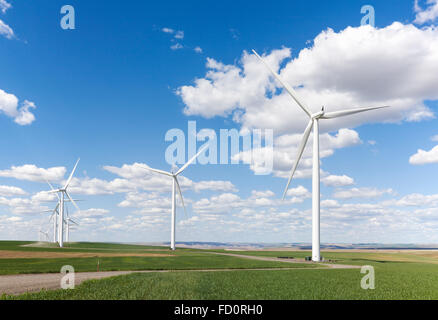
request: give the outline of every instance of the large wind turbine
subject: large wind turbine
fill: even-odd
[[[172,179],[172,204],[171,227],[171,244],[170,246],[171,250],[175,250],[175,236],[176,214],[176,190],[177,188],[181,201],[182,205],[186,214],[187,212],[185,207],[183,198],[179,183],[177,177],[180,174],[200,155],[202,151],[206,149],[207,145],[200,149],[198,153],[194,156],[185,164],[178,170],[174,174],[173,169],[170,173],[162,170],[156,169],[151,168],[147,166],[139,165],[141,167],[154,172],[171,177]]]
[[[58,196],[59,201],[57,206],[59,210],[58,211],[58,224],[57,222],[58,230],[57,229],[59,246],[63,248],[64,232],[64,225],[65,221],[64,214],[64,208],[65,196],[71,201],[78,211],[80,210],[75,201],[72,199],[67,191],[69,185],[73,177],[73,175],[77,167],[78,163],[80,159],[78,159],[71,173],[63,188],[55,189],[49,184],[52,190],[48,193],[56,193]]]
[[[312,187],[312,261],[321,261],[320,250],[320,170],[319,147],[319,119],[332,119],[358,113],[387,107],[387,106],[359,108],[325,113],[324,106],[318,113],[311,113],[309,109],[303,101],[298,96],[293,88],[283,81],[277,73],[259,56],[255,50],[252,50],[255,55],[261,60],[273,75],[282,85],[293,99],[307,115],[310,118],[308,124],[304,132],[302,140],[299,146],[296,160],[293,166],[283,196],[283,200],[285,197],[288,189],[303,153],[311,131],[313,127],[313,164]]]

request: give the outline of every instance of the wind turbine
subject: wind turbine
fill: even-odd
[[[309,117],[309,122],[304,132],[302,140],[299,146],[296,160],[292,168],[289,179],[283,194],[283,200],[285,197],[292,179],[296,170],[305,148],[312,129],[313,127],[313,163],[312,186],[312,261],[321,261],[320,250],[320,170],[319,147],[319,119],[332,119],[345,116],[372,110],[384,108],[389,106],[372,107],[351,109],[341,111],[329,112],[324,112],[324,106],[318,113],[311,113],[307,106],[298,96],[293,88],[283,81],[277,73],[259,56],[255,50],[252,50],[255,55],[260,59],[273,75],[282,85],[292,98]]]
[[[69,185],[73,177],[73,175],[77,167],[78,163],[80,159],[78,159],[71,173],[64,186],[64,187],[58,189],[54,189],[52,185],[49,183],[50,188],[51,186],[51,191],[47,191],[50,193],[56,193],[58,197],[59,201],[57,207],[59,208],[58,221],[57,225],[58,225],[57,236],[58,234],[58,242],[60,247],[63,247],[64,233],[64,225],[65,221],[64,214],[64,208],[65,196],[71,201],[78,211],[80,210],[75,201],[72,199],[67,191]]]
[[[175,250],[175,235],[176,213],[176,189],[177,189],[181,200],[184,211],[187,214],[182,194],[179,183],[177,177],[180,174],[200,155],[202,151],[206,150],[207,144],[201,148],[195,156],[194,156],[185,164],[178,170],[174,174],[173,169],[170,173],[162,170],[150,168],[149,166],[138,165],[143,168],[160,174],[165,175],[172,178],[172,205],[171,226],[171,244],[170,246],[171,250]]]
[[[59,214],[58,210],[59,206],[59,202],[58,202],[55,208],[56,209],[46,211],[48,212],[52,212],[52,213],[49,219],[49,224],[53,218],[53,243],[56,243],[57,241],[57,219]]]
[[[67,216],[64,222],[66,226],[66,242],[69,242],[70,226],[77,225],[75,226],[79,226],[79,224],[77,222],[70,218],[68,210],[68,206],[66,211],[67,215]]]
[[[45,232],[40,229],[39,232],[39,240],[41,243],[42,239],[45,239],[45,241],[49,242],[49,232],[47,231]]]

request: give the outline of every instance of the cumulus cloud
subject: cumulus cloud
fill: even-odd
[[[6,13],[6,11],[12,7],[10,3],[9,3],[5,0],[0,0],[0,10],[2,13]]]
[[[301,186],[299,186],[295,188],[291,188],[287,191],[287,195],[290,196],[307,197],[311,197],[311,193],[304,187],[300,185]]]
[[[38,202],[28,198],[8,198],[0,196],[0,206],[4,206],[9,207],[10,211],[15,214],[38,214],[43,211],[49,209],[45,206],[43,206]]]
[[[271,51],[265,58],[275,71],[279,71],[283,79],[296,88],[298,93],[314,112],[319,111],[324,104],[326,110],[333,111],[354,107],[390,105],[391,108],[321,122],[321,131],[330,131],[338,128],[357,126],[368,122],[407,121],[418,121],[431,118],[435,115],[423,102],[428,99],[438,99],[438,84],[434,80],[438,70],[438,29],[430,27],[420,29],[412,25],[395,22],[391,25],[380,29],[369,26],[349,27],[339,32],[329,29],[320,33],[314,40],[312,46],[301,50],[296,58],[290,59],[292,50],[285,48]],[[248,128],[275,128],[278,133],[287,132],[298,133],[303,131],[307,121],[306,116],[283,90],[279,91],[281,85],[274,81],[266,69],[254,55],[244,52],[238,65],[228,65],[211,58],[207,58],[207,72],[204,78],[195,79],[194,85],[181,86],[177,91],[185,105],[184,113],[188,115],[199,115],[207,118],[233,116],[233,120]]]
[[[79,218],[95,218],[99,219],[105,217],[109,212],[108,210],[99,208],[92,208],[85,210],[81,210],[81,211],[74,214],[74,217]]]
[[[438,163],[438,145],[437,145],[429,151],[421,150],[423,149],[418,149],[417,153],[411,156],[409,160],[409,163],[413,165],[421,165],[425,164]]]
[[[4,22],[0,19],[0,34],[8,39],[12,39],[14,37],[14,33],[11,27]],[[5,0],[0,0],[0,10],[3,14],[6,13],[7,10],[11,8],[11,4],[9,3]]]
[[[336,198],[342,199],[359,198],[374,198],[379,197],[385,194],[390,194],[394,193],[392,189],[386,189],[382,190],[375,188],[350,188],[352,189],[336,190],[333,195]]]
[[[260,148],[254,148],[249,151],[243,151],[233,157],[239,160],[246,164],[250,164],[250,169],[255,172],[266,170],[264,166],[259,164],[268,158],[267,152],[272,152],[274,175],[281,177],[289,177],[290,171],[296,159],[299,144],[302,138],[302,134],[285,134],[274,138],[274,146],[273,150],[264,147]],[[320,134],[320,159],[333,155],[336,149],[340,149],[357,145],[362,142],[357,132],[350,129],[340,129],[337,133],[333,134],[326,133]],[[313,134],[311,134],[297,170],[294,177],[297,178],[306,178],[311,176],[312,168],[312,156]]]
[[[174,50],[182,49],[183,47],[180,43],[176,43],[174,44],[170,47],[173,51]]]
[[[199,54],[203,53],[203,51],[201,47],[198,46],[194,48],[194,51],[197,53],[201,53]]]
[[[427,4],[426,8],[421,8],[421,7],[418,0],[415,0],[414,9],[416,13],[416,17],[414,21],[416,23],[421,25],[422,24],[429,22],[433,22],[438,16],[438,0],[427,0],[426,3]]]
[[[35,119],[34,114],[29,109],[35,109],[36,107],[34,103],[27,100],[24,100],[19,108],[18,105],[19,100],[15,95],[7,93],[0,89],[0,112],[4,113],[7,116],[13,118],[16,123],[20,125],[28,125],[32,123]],[[1,32],[1,20],[0,22],[0,34]]]
[[[165,27],[161,29],[163,31],[161,32],[173,34],[174,32],[174,30],[170,28]]]
[[[175,39],[183,39],[184,37],[184,31],[177,31],[175,34]]]
[[[352,185],[354,184],[354,180],[352,178],[345,175],[340,176],[332,175],[328,175],[330,176],[323,177],[321,180],[324,185],[334,187],[339,187]]]
[[[13,178],[20,180],[24,180],[37,182],[54,181],[58,181],[62,179],[66,172],[66,167],[53,167],[45,169],[46,168],[40,168],[32,164],[26,164],[21,166],[12,166],[10,169],[0,170],[0,177],[4,177]]]
[[[110,180],[106,180],[97,178],[88,178],[90,177],[80,178],[74,177],[71,182],[69,189],[72,194],[96,195],[109,195],[119,193],[135,193],[141,191],[147,191],[163,193],[167,193],[171,191],[171,186],[172,182],[169,177],[154,173],[145,169],[146,164],[136,163],[131,164],[125,164],[120,167],[112,166],[104,166],[103,169],[121,177]],[[230,181],[214,180],[208,180],[195,182],[183,176],[179,176],[179,182],[182,190],[192,190],[196,192],[206,191],[237,192],[238,190]]]
[[[17,187],[12,186],[0,185],[0,196],[4,196],[8,197],[11,196],[24,195],[28,194],[22,189]]]

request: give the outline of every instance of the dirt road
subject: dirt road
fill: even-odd
[[[334,269],[346,269],[359,268],[362,266],[352,265],[348,265],[329,263],[319,262],[319,263],[311,261],[306,261],[303,259],[285,259],[272,257],[258,256],[254,256],[239,254],[228,253],[212,252],[207,252],[213,254],[232,256],[235,257],[255,260],[270,261],[275,261],[289,263],[314,264],[313,265],[323,266]]]

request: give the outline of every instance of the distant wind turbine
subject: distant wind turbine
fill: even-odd
[[[176,213],[176,190],[177,188],[181,201],[182,205],[186,214],[187,212],[185,207],[183,198],[179,183],[177,177],[180,174],[204,151],[208,145],[206,145],[200,149],[198,153],[194,156],[175,173],[173,173],[173,169],[170,173],[162,170],[150,168],[149,166],[145,166],[138,164],[142,168],[164,175],[168,176],[172,178],[172,206],[171,227],[171,244],[170,246],[171,250],[175,250],[175,235]]]
[[[57,224],[58,228],[57,232],[58,238],[59,247],[63,247],[64,237],[64,225],[65,221],[64,212],[65,205],[64,207],[65,197],[66,197],[71,201],[78,211],[80,210],[75,201],[72,199],[67,191],[69,185],[72,179],[77,166],[80,159],[78,159],[71,173],[64,186],[64,187],[58,189],[54,189],[52,185],[48,182],[51,189],[48,193],[56,193],[58,197],[59,201],[57,206],[58,210],[58,222]],[[55,232],[56,234],[56,229]]]
[[[326,113],[323,106],[318,113],[311,113],[306,105],[298,96],[293,88],[283,81],[277,73],[259,56],[255,50],[252,50],[255,55],[260,59],[273,75],[282,85],[292,98],[309,117],[309,122],[304,132],[302,140],[299,146],[296,160],[292,168],[289,179],[283,194],[283,200],[285,197],[288,189],[303,153],[311,131],[313,127],[313,164],[312,187],[312,261],[321,261],[320,250],[320,168],[319,145],[319,119],[332,119],[362,112],[384,108],[389,106],[372,107],[351,109]]]

